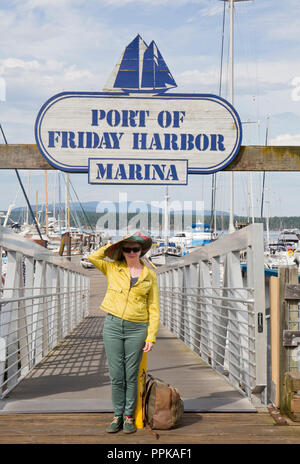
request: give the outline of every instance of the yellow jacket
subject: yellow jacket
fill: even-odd
[[[105,260],[104,252],[111,244],[107,244],[89,255],[88,259],[92,263],[107,277],[108,283],[107,291],[100,307],[104,311],[132,322],[148,322],[148,333],[145,341],[155,342],[157,332],[159,327],[160,313],[159,290],[158,292],[157,278],[155,272],[144,264],[142,271],[136,284],[130,288],[130,272],[128,267],[126,261],[109,261]]]

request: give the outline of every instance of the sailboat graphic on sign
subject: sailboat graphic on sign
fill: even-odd
[[[135,39],[126,47],[119,62],[115,67],[103,91],[117,91],[147,93],[161,93],[173,88],[178,87],[157,46],[153,40],[148,47],[139,34]]]

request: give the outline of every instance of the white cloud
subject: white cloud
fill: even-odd
[[[169,5],[174,7],[179,6],[183,6],[189,4],[203,4],[205,0],[104,0],[104,4],[114,6],[122,6],[130,4],[140,4],[142,3],[147,5],[148,6],[153,6],[158,5],[163,6],[167,6]]]
[[[210,86],[215,85],[218,81],[218,77],[219,77],[215,71],[211,70],[203,72],[197,69],[193,70],[188,70],[181,73],[176,76],[177,82],[183,85],[195,85],[193,86],[201,85]]]
[[[292,89],[294,76],[300,75],[300,65],[292,59],[291,61],[266,61],[259,63],[250,61],[237,63],[235,66],[235,88],[244,91],[248,89],[252,95],[255,88],[265,92],[278,89],[283,90]],[[205,61],[201,65],[201,69],[189,69],[176,75],[177,83],[182,85],[195,86],[199,85],[210,86],[218,84],[219,80],[219,71],[216,65],[208,65]],[[226,85],[227,72],[225,68],[223,71],[223,85]]]
[[[221,14],[223,11],[223,6],[220,2],[219,6],[218,4],[209,6],[202,9],[201,11],[201,15],[204,16],[210,16],[221,15]]]
[[[92,78],[93,76],[93,74],[87,70],[83,70],[79,69],[74,65],[72,66],[71,66],[64,72],[63,79],[67,81],[79,81],[83,79]]]
[[[293,135],[289,134],[281,134],[283,135],[279,135],[274,138],[270,139],[270,143],[269,144],[273,146],[300,146],[300,134]]]
[[[8,71],[16,68],[20,68],[26,70],[38,70],[40,66],[37,60],[27,61],[16,58],[6,58],[8,59],[0,60],[0,73],[5,75],[6,71]]]

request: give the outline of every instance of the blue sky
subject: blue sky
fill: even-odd
[[[178,85],[176,92],[219,93],[219,84],[223,2],[219,0],[94,0],[84,1],[72,0],[0,0],[0,121],[10,144],[34,143],[34,124],[39,109],[48,98],[61,91],[101,91],[125,46],[139,33],[147,43],[155,40]],[[244,122],[244,145],[261,145],[265,143],[266,122],[269,117],[269,144],[300,145],[300,39],[300,6],[298,0],[251,0],[236,3],[235,12],[235,96],[234,105]],[[90,186],[86,174],[71,174],[71,180],[81,201],[119,200],[119,191],[127,193],[129,200],[161,200],[166,192],[163,187]],[[299,215],[300,173],[272,173],[267,175],[270,198],[270,215]],[[210,207],[211,176],[189,176],[189,185],[168,188],[172,200],[203,200],[205,209]],[[14,171],[0,170],[0,209],[6,209],[15,199],[19,187]],[[235,174],[235,212],[241,214],[248,213],[248,174]],[[217,209],[229,210],[229,175],[221,172],[217,177]],[[44,198],[44,172],[31,171],[29,196],[35,204],[35,191],[39,190],[39,201]],[[228,59],[229,39],[227,11],[226,16],[222,96],[228,99]],[[256,173],[252,175],[254,213],[259,216],[262,179],[262,173]],[[49,201],[53,198],[54,175],[48,171]],[[27,171],[20,171],[25,186],[29,185]],[[26,204],[20,192],[16,202],[18,206]]]

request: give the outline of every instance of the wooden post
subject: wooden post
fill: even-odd
[[[278,275],[279,275],[280,297],[280,375],[279,373],[280,381],[280,411],[283,413],[287,413],[287,408],[286,399],[287,395],[286,388],[286,373],[290,370],[289,361],[289,356],[291,348],[284,346],[283,331],[290,329],[289,312],[290,310],[291,314],[294,309],[298,307],[298,300],[291,300],[287,301],[285,298],[285,289],[287,284],[298,284],[298,267],[284,266],[279,268]]]
[[[300,389],[300,372],[289,372],[285,374],[286,396],[286,411],[288,415],[292,420],[296,421],[300,421],[300,397],[299,393]]]

